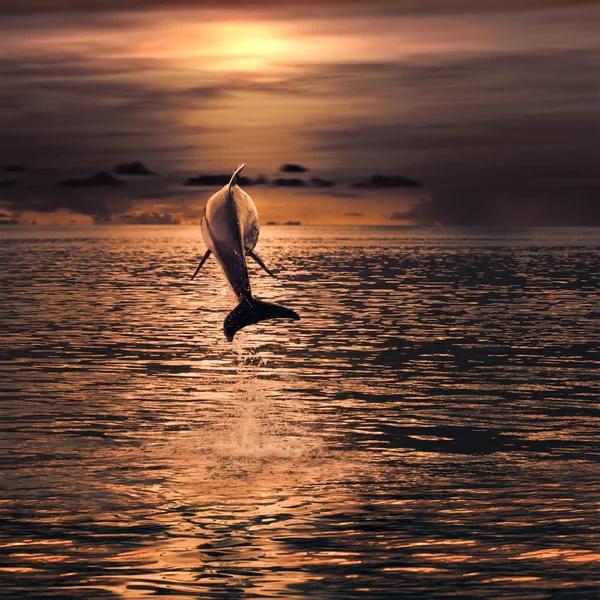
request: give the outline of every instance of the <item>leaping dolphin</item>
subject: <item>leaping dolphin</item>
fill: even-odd
[[[237,332],[248,325],[273,318],[301,319],[297,313],[282,306],[261,301],[252,296],[245,256],[251,256],[270,276],[275,276],[254,252],[260,231],[257,209],[250,196],[237,185],[237,179],[245,164],[241,164],[232,176],[230,182],[208,200],[201,221],[201,232],[205,243],[208,248],[191,279],[193,280],[211,253],[215,255],[232,289],[240,301],[237,307],[231,311],[225,319],[223,329],[227,340],[231,342]]]

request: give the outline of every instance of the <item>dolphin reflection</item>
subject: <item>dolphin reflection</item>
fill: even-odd
[[[214,254],[234,292],[240,301],[237,307],[231,311],[225,319],[223,328],[226,339],[230,342],[239,330],[251,324],[274,318],[300,319],[297,313],[282,306],[261,301],[252,296],[245,256],[250,256],[271,276],[275,276],[254,251],[260,231],[257,209],[250,196],[237,185],[236,181],[245,164],[241,164],[232,176],[230,182],[217,192],[208,200],[201,221],[201,232],[205,243],[208,248],[191,279],[195,277],[210,255]]]

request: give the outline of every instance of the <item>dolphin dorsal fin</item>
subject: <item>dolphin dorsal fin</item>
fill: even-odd
[[[244,164],[246,163],[242,163],[236,170],[233,174],[229,183],[228,193],[232,192],[231,191],[231,187],[236,184],[237,178],[246,165]]]

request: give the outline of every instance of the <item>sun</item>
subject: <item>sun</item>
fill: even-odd
[[[215,37],[214,42],[206,50],[212,54],[215,61],[213,68],[223,70],[265,71],[278,62],[288,57],[291,51],[291,43],[286,38],[283,31],[279,30],[274,23],[241,23],[225,23],[214,31]]]
[[[298,51],[298,42],[284,23],[273,21],[250,21],[210,20],[203,22],[199,21],[196,15],[190,15],[190,22],[177,23],[177,28],[163,23],[155,24],[151,36],[147,33],[133,43],[129,53],[136,58],[173,60],[195,65],[203,70],[222,71],[269,71],[275,69],[279,62],[293,60]]]

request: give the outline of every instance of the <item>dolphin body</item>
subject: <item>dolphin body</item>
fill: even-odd
[[[230,285],[240,302],[225,318],[223,329],[227,340],[231,341],[239,330],[251,324],[274,318],[300,319],[297,313],[282,306],[261,301],[252,296],[245,255],[250,255],[267,273],[275,277],[253,250],[257,243],[260,229],[257,210],[250,196],[237,185],[236,181],[245,164],[241,164],[232,176],[230,182],[209,199],[204,210],[201,222],[201,234],[208,249],[191,279],[195,277],[211,253],[216,257]]]

